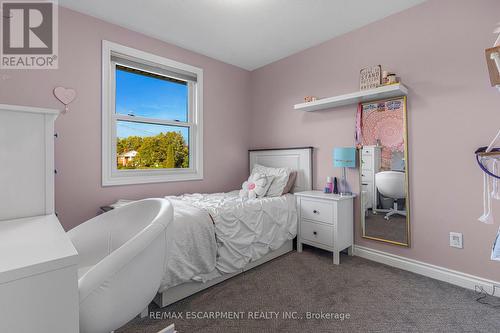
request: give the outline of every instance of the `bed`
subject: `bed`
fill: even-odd
[[[169,258],[165,264],[165,275],[155,301],[161,308],[237,275],[291,251],[293,242],[297,232],[297,215],[294,194],[288,194],[278,197],[249,200],[241,199],[236,191],[224,193],[204,194],[188,194],[180,196],[168,196],[174,207],[174,221],[172,229],[167,232],[167,251]],[[302,148],[272,149],[249,150],[249,171],[256,164],[271,167],[287,167],[297,171],[297,178],[291,192],[312,190],[312,147]]]

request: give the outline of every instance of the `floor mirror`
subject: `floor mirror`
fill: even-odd
[[[365,103],[360,104],[357,127],[360,167],[360,186],[362,237],[385,242],[397,245],[410,247],[410,203],[408,183],[408,153],[406,96],[392,99]]]

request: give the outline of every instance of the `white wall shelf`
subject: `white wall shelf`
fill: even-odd
[[[408,95],[408,89],[402,84],[398,83],[398,84],[387,85],[367,90],[359,91],[352,93],[341,95],[325,98],[311,102],[293,105],[295,110],[304,111],[315,111],[353,104],[356,104],[360,102],[365,102],[402,96]]]

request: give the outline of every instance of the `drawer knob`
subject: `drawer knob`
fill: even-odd
[[[313,235],[317,235],[317,232],[315,231],[313,231]]]
[[[314,215],[315,214],[319,214],[319,211],[317,210],[313,210]]]

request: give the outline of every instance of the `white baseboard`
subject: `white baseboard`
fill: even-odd
[[[476,285],[484,288],[484,290],[491,294],[496,284],[497,288],[495,296],[500,296],[500,282],[486,279],[476,276],[457,271],[434,265],[381,251],[361,246],[354,246],[354,255],[370,260],[408,271],[442,281],[468,289],[475,290]]]

